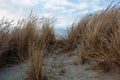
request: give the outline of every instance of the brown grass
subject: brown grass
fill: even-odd
[[[34,35],[36,27],[36,22],[34,22],[38,20],[38,19],[32,16],[30,16],[25,20],[26,19],[19,21],[20,22],[16,25],[15,26],[16,27],[12,27],[13,25],[12,26],[11,22],[6,22],[8,21],[1,20],[1,26],[0,24],[1,29],[0,34],[1,32],[0,39],[0,45],[1,43],[0,47],[1,45],[0,50],[0,58],[1,56],[0,60],[1,62],[0,64],[1,66],[6,64],[17,63],[20,61],[23,61],[26,57],[27,59],[28,53],[28,44],[33,42],[33,37],[37,37],[36,38],[38,37]]]
[[[120,32],[120,10],[119,6],[108,6],[108,8],[99,12],[96,12],[92,14],[89,14],[82,18],[82,19],[77,25],[77,35],[80,35],[79,43],[81,43],[78,46],[78,51],[83,61],[82,62],[87,59],[96,61],[100,65],[107,65],[104,67],[102,67],[103,69],[107,67],[108,69],[112,69],[112,70],[116,69],[115,67],[119,68],[120,66],[120,50],[119,52],[120,46],[120,36],[119,38]]]
[[[72,51],[76,49],[77,49],[78,53],[79,54],[82,61],[82,63],[84,63],[89,60],[94,61],[97,63],[98,67],[99,67],[105,71],[109,71],[112,70],[120,72],[119,70],[120,68],[120,7],[118,6],[108,6],[106,9],[92,14],[88,14],[81,19],[78,23],[72,25],[72,27],[68,30],[68,34],[66,38],[61,38],[60,40],[56,40],[56,38],[53,27],[54,26],[53,21],[55,20],[44,19],[40,19],[36,17],[31,15],[27,18],[20,21],[18,23],[15,27],[10,27],[13,26],[11,21],[9,21],[2,19],[0,22],[0,66],[1,66],[8,64],[12,64],[20,62],[18,61],[23,61],[26,59],[30,61],[30,67],[27,74],[28,76],[27,80],[44,80],[45,74],[43,63],[45,57],[55,50],[57,50],[60,48],[63,53],[63,51],[65,52]]]
[[[0,20],[0,66],[1,66],[5,64],[6,55],[5,54],[6,54],[6,52],[8,52],[9,49],[9,44],[8,44],[10,40],[9,35],[10,35],[10,25],[11,25],[11,21],[10,22],[3,19],[1,20]],[[4,55],[5,55],[5,56]],[[3,56],[4,56],[4,57]]]
[[[54,20],[42,18],[43,19],[40,19],[34,16],[31,15],[27,17],[27,18],[20,21],[14,26],[16,27],[11,27],[13,26],[11,21],[9,21],[2,19],[0,22],[0,56],[0,66],[2,66],[10,64],[21,63],[19,62],[26,60],[24,59],[30,60],[31,65],[30,66],[29,70],[28,79],[35,80],[43,80],[42,76],[42,63],[43,57],[52,51],[51,46],[54,46],[55,38],[54,29],[53,31]]]
[[[33,44],[34,45],[31,45],[29,49],[29,53],[30,57],[29,56],[30,63],[30,67],[28,71],[27,72],[27,76],[28,74],[27,80],[43,80],[43,63],[42,65],[43,61],[43,52],[44,54],[43,48],[41,51],[41,49],[37,47]]]
[[[56,41],[56,46],[57,44],[56,48],[61,52],[69,52],[75,50],[77,47],[78,42],[79,44],[79,38],[80,40],[78,32],[76,25],[77,24],[73,24],[71,28],[67,29],[67,36],[63,37],[62,36],[58,39]]]
[[[45,72],[43,68],[44,67],[43,64],[43,60],[47,54],[45,53],[49,53],[48,52],[52,45],[51,43],[55,40],[55,34],[54,36],[53,25],[52,27],[51,23],[46,22],[44,23],[43,24],[41,29],[40,27],[39,33],[37,37],[39,37],[31,44],[30,42],[29,49],[29,53],[30,67],[27,74],[28,74],[28,78],[26,79],[31,80],[46,80],[45,77]]]

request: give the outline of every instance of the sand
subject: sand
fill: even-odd
[[[120,80],[120,75],[119,75],[116,73],[112,72],[108,72],[106,73],[101,70],[94,70],[92,69],[93,65],[91,64],[84,64],[84,65],[76,63],[78,62],[78,57],[74,55],[67,53],[69,54],[55,54],[46,58],[44,62],[44,64],[45,68],[44,66],[46,72],[46,76],[48,80]],[[27,70],[28,66],[28,62],[24,62],[24,63],[17,65],[11,66],[13,67],[1,68],[0,71],[0,80],[24,80],[25,77],[27,77],[24,72]]]
[[[26,62],[16,65],[14,65],[10,67],[0,68],[0,80],[24,80],[26,76],[25,73],[25,72],[28,67],[28,63]]]

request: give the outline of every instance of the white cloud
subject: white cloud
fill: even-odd
[[[88,7],[87,3],[88,4],[89,3],[83,2],[81,2],[77,4],[69,2],[68,0],[46,0],[48,1],[44,1],[44,8],[47,9],[63,9],[68,6],[69,7],[71,7],[77,9],[84,9]]]
[[[7,17],[7,18],[17,20],[22,18],[28,15],[28,14],[34,5],[35,6],[37,3],[38,5],[39,0],[0,0],[1,5],[0,6],[0,10],[1,14],[0,12],[0,18]]]
[[[84,15],[88,13],[89,12],[90,12],[102,9],[104,7],[99,5],[101,3],[103,3],[102,0],[91,0],[93,1],[85,0],[78,0],[78,2],[77,3],[73,3],[68,0],[0,0],[1,5],[0,6],[0,18],[4,17],[4,16],[9,18],[17,20],[22,18],[28,15],[31,9],[32,11],[32,9],[39,14],[40,12],[40,16],[53,17],[54,17],[54,16],[58,18],[58,22],[56,24],[57,28],[58,27],[64,28],[70,25],[75,19],[75,18],[79,18],[79,17]]]
[[[29,7],[36,6],[34,5],[38,4],[40,0],[11,0],[12,3],[18,5]]]
[[[72,3],[67,0],[47,0],[43,1],[45,4],[46,7],[48,5],[53,6],[65,6],[72,5]]]
[[[97,6],[93,6],[92,10],[95,11],[101,10],[102,8],[102,7],[95,5]]]

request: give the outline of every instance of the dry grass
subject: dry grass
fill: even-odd
[[[29,17],[20,21],[19,21],[17,25],[13,25],[16,27],[11,27],[13,26],[11,21],[9,21],[2,19],[0,22],[0,34],[1,32],[0,39],[0,63],[1,61],[0,66],[16,63],[19,63],[20,61],[24,61],[24,59],[26,59],[28,55],[28,51],[29,43],[33,43],[37,37],[39,35],[35,35],[38,34],[34,31],[37,30],[37,23],[41,23],[42,20],[40,18],[40,20],[37,18],[33,16],[29,16]]]
[[[61,52],[69,52],[75,50],[77,47],[78,42],[79,44],[79,38],[80,40],[78,32],[76,25],[77,24],[73,24],[72,27],[67,29],[67,34],[64,38],[62,35],[60,38],[56,40],[56,46],[57,44],[56,48]]]
[[[48,53],[49,49],[52,49],[52,43],[55,39],[54,31],[53,30],[53,25],[52,27],[51,23],[45,22],[44,24],[43,22],[42,29],[41,27],[38,33],[36,34],[40,35],[36,37],[38,37],[34,42],[29,44],[29,53],[30,67],[27,74],[28,76],[27,80],[46,80],[45,77],[45,72],[43,68],[43,60],[47,54],[45,53]]]
[[[27,18],[20,21],[14,26],[16,27],[11,27],[13,26],[11,21],[9,21],[2,19],[0,22],[0,56],[0,66],[4,66],[5,65],[19,63],[20,61],[24,61],[26,59],[30,61],[31,65],[29,69],[28,79],[35,80],[43,80],[42,76],[42,61],[43,57],[49,53],[53,50],[52,46],[54,46],[55,38],[54,29],[53,31],[54,20],[42,18],[43,19],[40,19],[34,16],[31,15],[27,17]]]
[[[68,34],[66,38],[61,38],[60,40],[56,40],[56,39],[53,27],[53,23],[51,23],[55,20],[44,19],[40,19],[36,17],[31,15],[27,18],[20,21],[18,23],[14,28],[10,26],[13,26],[11,21],[7,21],[3,19],[0,22],[0,66],[2,66],[6,64],[16,63],[20,61],[24,61],[24,59],[28,59],[30,62],[30,67],[27,74],[28,76],[27,80],[44,80],[44,75],[45,71],[44,70],[43,61],[46,55],[48,55],[52,51],[57,50],[60,48],[62,52],[66,52],[71,51],[77,48],[79,54],[83,63],[85,63],[88,59],[89,61],[91,60],[97,62],[98,66],[99,67],[106,71],[112,70],[120,72],[116,69],[119,69],[120,65],[120,7],[118,6],[108,6],[108,8],[104,10],[90,14],[88,14],[81,19],[78,23],[72,25],[72,27],[68,30]]]
[[[42,65],[43,61],[43,54],[44,52],[42,48],[41,50],[38,46],[37,48],[34,44],[32,45],[31,45],[29,49],[29,53],[30,57],[29,56],[30,63],[30,67],[28,71],[27,72],[27,76],[28,74],[27,80],[43,80],[43,63]]]
[[[0,66],[4,65],[5,63],[6,55],[5,55],[7,51],[8,53],[9,47],[9,43],[10,39],[9,34],[10,36],[10,30],[11,20],[10,22],[3,19],[0,21]]]
[[[87,59],[92,60],[98,62],[99,67],[101,65],[102,67],[101,68],[107,71],[111,70],[115,70],[115,69],[120,67],[120,50],[119,52],[120,46],[120,36],[119,38],[120,32],[120,7],[118,6],[108,6],[108,8],[99,12],[96,12],[92,14],[89,14],[82,18],[82,19],[77,25],[78,34],[76,35],[80,35],[79,43],[78,47],[78,51],[83,61],[82,60],[83,64]],[[102,66],[103,64],[105,67]]]

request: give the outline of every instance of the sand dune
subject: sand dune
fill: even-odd
[[[50,56],[45,59],[44,64],[45,68],[47,72],[46,76],[48,79],[49,80],[119,80],[120,78],[120,76],[118,74],[111,72],[104,73],[103,71],[97,70],[98,71],[92,70],[93,65],[91,64],[87,64],[81,65],[83,64],[77,64],[76,62],[78,57],[71,54],[59,54],[55,55],[57,54]],[[28,62],[26,62],[24,63],[10,67],[6,68],[1,68],[0,71],[0,80],[24,80],[25,77],[27,77],[24,72],[25,72],[28,67]]]

